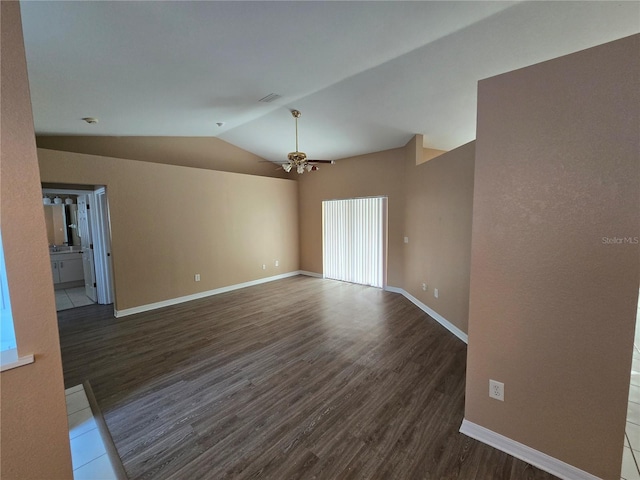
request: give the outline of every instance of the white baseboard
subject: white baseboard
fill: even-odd
[[[244,288],[290,277],[306,273],[299,271],[294,271],[274,276],[268,277],[233,285],[223,287],[216,289],[185,296],[175,298],[122,310],[115,310],[115,317],[118,318],[138,313],[140,313],[186,302],[203,298]]]
[[[309,276],[317,278],[324,278],[322,274],[314,272],[300,270],[300,271],[297,272],[302,275]]]
[[[403,295],[404,296],[406,292],[405,291],[404,289],[387,285],[387,286],[384,287],[384,290],[394,293],[398,293]]]
[[[464,419],[460,428],[460,432],[468,436],[539,468],[562,479],[569,480],[600,480],[600,478],[539,451],[520,443],[486,428]]]
[[[386,286],[385,289],[390,292],[401,294],[434,319],[453,334],[464,342],[468,344],[468,335],[461,330],[425,304],[403,289],[398,287]]]

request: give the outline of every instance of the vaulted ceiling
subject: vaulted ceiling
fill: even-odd
[[[272,161],[282,160],[295,148],[292,108],[300,109],[300,148],[313,158],[334,159],[402,146],[415,134],[424,134],[424,146],[448,151],[475,138],[477,81],[485,78],[640,32],[640,1],[517,2],[451,1],[311,2],[243,2],[158,2],[22,1],[23,24],[36,133],[40,135],[183,136],[214,136]],[[82,117],[97,117],[100,121],[92,126],[82,121]],[[270,102],[259,101],[270,93],[281,96]]]

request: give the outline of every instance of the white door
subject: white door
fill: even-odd
[[[113,303],[113,280],[111,254],[110,233],[107,198],[105,187],[100,187],[94,191],[95,203],[94,201],[95,210],[91,210],[93,221],[92,238],[94,243],[94,247],[95,268],[98,288],[97,289],[98,303],[103,304],[108,304]]]
[[[85,286],[85,293],[93,302],[97,301],[95,270],[93,254],[93,246],[91,236],[91,231],[89,218],[90,210],[89,195],[83,195],[78,197],[78,231],[81,241],[83,266]]]

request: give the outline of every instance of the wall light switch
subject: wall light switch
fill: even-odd
[[[263,271],[264,270],[266,270],[266,266],[264,263],[262,266]]]
[[[437,298],[439,297],[439,292],[437,288],[435,288],[434,291],[434,297]]]
[[[279,261],[277,260],[275,260],[275,266],[278,267],[279,265]]]
[[[404,242],[405,244],[409,243],[409,238],[405,236],[404,238]]]
[[[197,282],[201,281],[200,280],[200,274],[195,274],[194,279]]]

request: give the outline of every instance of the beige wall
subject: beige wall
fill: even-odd
[[[401,288],[403,280],[404,193],[404,168],[406,155],[405,148],[401,148],[340,160],[334,165],[322,165],[318,171],[305,173],[299,176],[300,234],[300,269],[321,274],[323,269],[322,254],[322,201],[326,200],[376,196],[388,196],[388,261],[387,284]]]
[[[299,181],[300,211],[301,269],[322,274],[322,200],[388,195],[388,286],[403,288],[463,331],[467,333],[474,160],[474,143],[468,144],[448,153],[422,148],[422,138],[418,134],[404,148],[375,153],[337,161],[333,166],[322,166],[319,171],[301,175]],[[439,288],[439,299],[433,296],[433,287]],[[422,283],[428,283],[428,292],[422,290]],[[405,236],[409,236],[409,244],[402,243]]]
[[[0,373],[0,466],[3,479],[72,479],[65,400],[57,323],[40,185],[19,7],[19,2],[0,2],[1,20],[1,121],[2,127],[0,139],[0,218],[10,296],[19,351],[21,355],[34,353],[35,363]]]
[[[74,153],[38,149],[42,182],[99,185],[106,185],[110,212],[116,303],[117,311],[293,271],[299,269],[297,186],[296,181]],[[202,280],[196,284],[193,276],[198,272]]]
[[[38,148],[65,151],[175,165],[280,178],[293,178],[273,163],[265,161],[260,157],[215,137],[151,137],[127,136],[123,137],[107,136],[38,136],[36,140]]]
[[[409,243],[404,246],[404,289],[464,332],[467,333],[470,266],[472,207],[475,149],[475,141],[415,166],[414,158],[407,158],[405,188],[406,194],[405,235],[409,237]],[[422,158],[428,158],[430,152],[426,149]],[[434,295],[434,287],[440,291],[437,299]],[[427,292],[422,290],[422,283],[427,283]]]
[[[342,160],[333,165],[323,165],[318,171],[293,177],[300,181],[275,180],[102,157],[39,149],[43,181],[51,183],[107,184],[111,208],[117,303],[119,310],[215,288],[297,269],[296,250],[288,247],[297,234],[296,204],[288,196],[299,184],[300,269],[322,273],[322,200],[382,195],[389,196],[388,285],[400,287],[409,286],[408,291],[466,332],[468,300],[471,201],[473,185],[473,147],[468,146],[438,157],[444,152],[422,148],[422,136],[416,136],[406,147]],[[186,232],[200,228],[205,217],[211,230],[204,233],[199,252],[189,253],[190,259],[185,262],[183,249],[187,241]],[[424,280],[442,291],[439,300],[417,288]],[[173,266],[154,260],[169,251],[177,263]],[[201,269],[210,271],[199,285],[193,282],[193,275]],[[258,232],[269,231],[269,222],[282,222],[270,237]],[[224,201],[225,189],[230,192],[243,192],[234,201]],[[230,221],[244,229],[240,232],[227,228]],[[256,265],[267,264],[269,270],[256,272]],[[207,251],[208,245],[215,246],[216,259]],[[161,244],[149,243],[148,238],[162,238]],[[148,287],[147,272],[157,279]],[[141,262],[148,265],[145,269],[129,267]],[[149,215],[153,211],[165,211],[164,217]],[[405,235],[413,237],[409,245],[402,243]],[[200,209],[184,209],[189,204],[200,205]],[[288,185],[288,192],[281,192],[279,185]],[[98,146],[91,137],[85,145]],[[271,186],[261,192],[258,184]],[[275,268],[272,262],[280,259],[280,267]],[[404,229],[407,218],[411,235]],[[188,245],[199,240],[191,235]],[[260,237],[260,248],[252,244]],[[215,213],[203,211],[210,205]],[[182,220],[176,229],[175,218]],[[206,266],[198,267],[206,257]],[[411,206],[404,201],[411,198]]]
[[[479,82],[479,91],[472,248],[468,361],[465,418],[604,479],[619,479],[639,279],[638,272],[639,249],[637,244],[603,244],[603,237],[639,237],[640,168],[640,36],[631,37]],[[505,383],[505,402],[488,398],[489,378]]]

